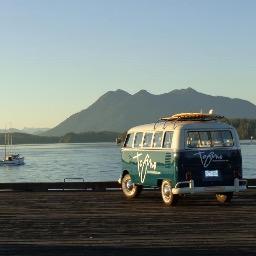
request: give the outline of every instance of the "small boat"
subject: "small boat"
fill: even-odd
[[[0,161],[0,165],[10,165],[15,166],[20,165],[24,165],[24,157],[22,157],[18,154],[13,154],[9,155],[4,159]]]
[[[4,155],[4,159],[0,160],[0,166],[6,165],[7,166],[13,166],[24,165],[24,157],[20,156],[20,154],[16,154],[12,153],[12,136],[10,133],[6,133],[5,136],[5,142]]]

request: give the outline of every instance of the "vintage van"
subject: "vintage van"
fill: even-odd
[[[155,123],[143,125],[132,128],[128,131],[126,139],[122,148],[122,172],[119,181],[121,184],[124,195],[128,198],[133,198],[139,195],[143,187],[160,188],[163,202],[168,205],[175,205],[181,195],[197,193],[215,193],[218,201],[223,203],[231,201],[234,192],[242,191],[246,190],[247,185],[247,181],[242,178],[242,160],[239,139],[235,128],[223,122],[218,121],[222,117],[211,114],[191,113],[183,113],[168,117],[162,118]]]

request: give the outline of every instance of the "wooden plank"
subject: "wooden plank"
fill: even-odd
[[[232,255],[256,255],[256,234],[255,230],[256,222],[256,190],[249,190],[243,193],[236,193],[231,204],[222,205],[215,200],[213,195],[196,195],[184,197],[176,207],[167,207],[162,203],[159,191],[143,191],[140,197],[133,200],[126,200],[120,191],[113,191],[92,193],[78,192],[67,192],[59,193],[54,191],[33,193],[25,192],[0,192],[0,224],[1,228],[0,237],[0,255],[119,255],[127,255],[133,253],[143,255],[163,255],[163,253],[178,255]]]

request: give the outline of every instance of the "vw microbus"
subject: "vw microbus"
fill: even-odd
[[[124,195],[128,198],[133,198],[139,195],[143,187],[155,188],[160,187],[163,201],[166,205],[175,205],[181,195],[187,194],[206,193],[215,193],[218,201],[222,203],[230,202],[234,192],[243,191],[247,189],[247,181],[242,178],[242,159],[238,135],[234,127],[218,120],[223,117],[211,114],[191,113],[183,113],[168,117],[162,118],[155,123],[138,126],[129,130],[122,148],[122,172],[119,181],[121,184]]]

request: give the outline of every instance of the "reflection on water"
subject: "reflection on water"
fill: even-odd
[[[16,146],[16,151],[24,155],[26,164],[24,166],[8,167],[0,167],[0,182],[49,182],[64,181],[65,178],[83,178],[87,181],[106,181],[117,180],[119,176],[121,168],[120,153],[120,147],[112,143],[85,143],[81,144],[57,144],[35,145],[22,145]],[[243,162],[244,178],[256,178],[256,169],[255,165],[256,153],[256,144],[251,144],[250,141],[244,141],[241,143],[243,158]],[[3,154],[3,151],[0,154]]]
[[[246,178],[256,178],[256,164],[255,166],[256,160],[256,143],[255,141],[251,142],[252,141],[241,141],[241,146],[243,161],[243,176]]]

